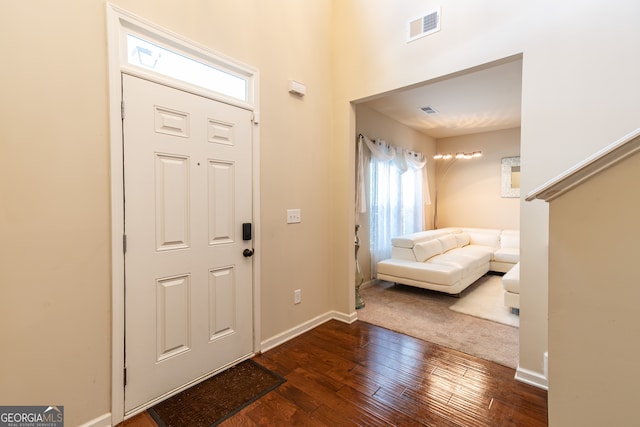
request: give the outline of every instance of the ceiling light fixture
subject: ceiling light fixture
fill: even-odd
[[[479,157],[483,156],[481,151],[475,151],[473,152],[457,152],[455,155],[455,159],[470,159]],[[442,159],[444,160],[448,160],[454,157],[451,153],[436,153],[433,157],[433,159],[438,160]]]

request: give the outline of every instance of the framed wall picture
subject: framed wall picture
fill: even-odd
[[[520,156],[516,157],[506,157],[501,159],[501,197],[508,198],[520,198]]]

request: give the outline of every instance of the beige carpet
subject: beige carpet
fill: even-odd
[[[459,298],[436,292],[413,287],[382,282],[361,289],[361,293],[366,305],[363,309],[357,311],[359,320],[370,323],[460,351],[513,368],[517,368],[519,344],[518,345],[519,332],[518,328],[464,314],[451,310],[450,306],[462,300],[484,284],[496,280],[500,280],[502,276],[486,275],[468,288]]]
[[[502,276],[496,275],[487,275],[482,278],[471,288],[466,291],[449,309],[462,313],[512,326],[519,327],[519,316],[511,312],[511,308],[504,306],[504,289],[502,285]]]

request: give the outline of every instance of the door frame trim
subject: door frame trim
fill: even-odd
[[[124,405],[124,388],[125,302],[125,270],[123,246],[124,222],[123,135],[121,113],[122,91],[122,74],[126,73],[225,103],[233,105],[253,112],[252,141],[252,191],[254,242],[255,253],[253,259],[253,353],[260,351],[261,342],[260,313],[260,173],[259,90],[259,71],[255,68],[237,61],[143,19],[107,2],[106,4],[108,55],[110,146],[111,236],[112,332],[112,352],[111,425],[115,425],[125,420]],[[246,76],[249,86],[249,98],[246,103],[172,79],[147,73],[125,63],[123,52],[125,44],[122,39],[127,27],[142,31],[154,38],[167,41],[183,51],[195,52],[217,64],[238,70]]]

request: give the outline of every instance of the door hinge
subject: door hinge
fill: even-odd
[[[124,120],[125,116],[125,105],[124,100],[121,100],[121,119]]]
[[[125,233],[123,236],[123,253],[127,254],[126,253],[127,249],[127,237]]]
[[[127,384],[127,368],[125,368],[127,367],[123,368],[123,386],[126,386]]]

